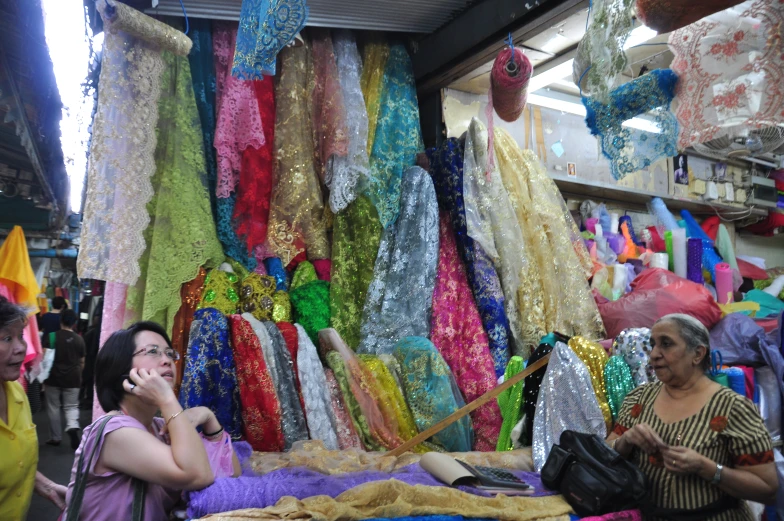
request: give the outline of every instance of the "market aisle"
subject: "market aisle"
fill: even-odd
[[[70,443],[66,435],[60,446],[56,447],[45,444],[49,437],[49,420],[44,408],[32,417],[36,425],[39,442],[39,463],[38,470],[57,483],[67,485],[73,463],[74,452],[70,447]],[[54,505],[47,500],[33,493],[30,509],[27,517],[27,521],[56,521],[60,513]],[[80,423],[82,427],[89,425],[91,417],[91,410],[80,410]]]

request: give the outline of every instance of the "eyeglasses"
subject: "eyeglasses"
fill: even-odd
[[[172,361],[177,361],[181,359],[179,352],[178,352],[171,348],[167,348],[163,349],[158,346],[153,345],[142,349],[134,353],[133,356],[137,355],[142,354],[146,356],[155,357],[159,358],[165,355]]]

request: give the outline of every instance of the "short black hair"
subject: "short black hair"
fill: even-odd
[[[165,329],[158,324],[153,322],[145,321],[136,323],[127,328],[114,332],[106,341],[98,353],[94,369],[96,393],[100,404],[104,411],[108,412],[120,409],[120,403],[125,395],[125,391],[122,384],[132,368],[132,361],[136,347],[135,338],[140,332],[149,331],[159,334],[165,339],[167,346],[171,348],[171,341]]]
[[[23,308],[9,301],[6,297],[0,296],[0,330],[18,321],[24,323],[27,321],[27,314]]]
[[[66,301],[64,297],[58,296],[53,299],[52,303],[53,309],[58,310],[66,309],[69,307],[68,306]]]
[[[70,328],[76,324],[77,320],[77,315],[72,309],[66,309],[61,312],[60,322],[63,325]]]

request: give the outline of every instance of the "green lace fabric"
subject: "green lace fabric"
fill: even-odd
[[[229,257],[225,257],[225,262],[231,266],[232,270],[239,278],[241,280],[245,279],[251,272],[243,265],[239,262]]]
[[[276,282],[274,278],[269,276],[263,276],[256,273],[251,273],[243,279],[240,288],[240,308],[242,313],[251,313],[258,321],[268,321],[272,319],[274,308],[274,303],[273,296],[275,292]]]
[[[362,413],[358,402],[351,390],[345,365],[343,359],[339,353],[335,351],[330,351],[326,353],[326,362],[330,369],[332,369],[341,391],[346,409],[348,412],[356,431],[359,435],[366,449],[373,451],[378,451],[385,450],[374,438],[371,434],[369,426],[366,419]]]
[[[376,209],[367,197],[359,196],[345,210],[335,216],[333,236],[332,269],[330,292],[330,326],[336,330],[351,349],[356,350],[360,341],[360,329],[363,309],[369,285],[373,277],[373,270],[379,247],[382,229]]]
[[[499,395],[497,399],[498,403],[503,419],[501,430],[497,444],[496,450],[500,452],[513,450],[513,443],[511,437],[512,430],[520,420],[522,412],[523,390],[524,383],[521,381]],[[524,368],[524,360],[518,356],[512,356],[506,368],[504,376],[504,383],[521,372]]]
[[[197,277],[201,265],[210,268],[217,266],[223,258],[222,248],[218,239],[211,211],[207,182],[207,174],[199,116],[193,89],[188,59],[164,51],[163,58],[165,65],[161,80],[161,94],[158,105],[157,145],[155,152],[156,171],[152,178],[154,194],[147,207],[151,222],[144,233],[146,248],[140,260],[141,275],[135,286],[129,288],[126,305],[134,316],[159,323],[171,334],[175,316],[181,305],[180,287]]]
[[[294,320],[304,327],[309,336],[314,343],[318,343],[318,332],[323,329],[328,328],[330,323],[329,289],[330,283],[326,281],[315,280],[297,288],[291,291],[289,295],[291,302]]]
[[[297,267],[293,276],[290,288],[292,290],[309,283],[318,280],[317,273],[313,264],[307,261],[302,261]]]
[[[235,274],[218,269],[214,269],[207,275],[201,300],[198,309],[208,308],[212,308],[216,309],[225,315],[237,314],[240,306],[239,287],[239,277]]]

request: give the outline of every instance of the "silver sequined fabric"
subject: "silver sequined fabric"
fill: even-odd
[[[540,473],[553,445],[558,443],[563,431],[569,430],[598,435],[604,438],[607,434],[604,417],[600,408],[591,381],[591,376],[586,366],[575,353],[566,344],[558,342],[552,352],[540,389],[533,426],[533,444],[532,453],[535,470]]]
[[[628,365],[631,371],[635,386],[639,386],[648,383],[653,383],[658,381],[655,372],[649,362],[649,356],[652,349],[650,339],[651,331],[647,328],[629,328],[622,331],[618,334],[613,343],[613,354],[622,356]]]

